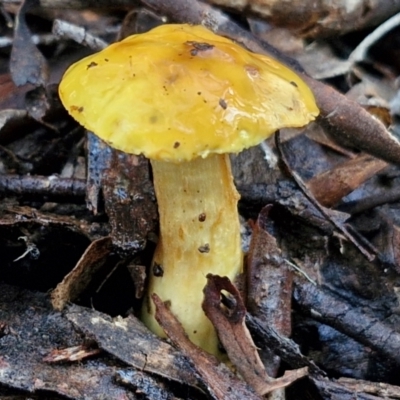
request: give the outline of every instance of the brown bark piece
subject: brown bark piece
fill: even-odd
[[[110,237],[105,237],[92,242],[74,268],[69,274],[65,276],[62,282],[58,284],[56,288],[52,292],[51,296],[53,307],[57,310],[61,310],[65,307],[67,303],[76,300],[79,296],[89,284],[93,275],[103,266],[106,259],[112,248],[112,243]]]
[[[106,212],[110,220],[112,241],[115,245],[124,250],[133,251],[141,250],[145,245],[148,233],[156,231],[155,230],[158,217],[153,185],[150,179],[150,168],[148,160],[142,156],[130,155],[114,150],[111,153],[111,161],[102,181]]]
[[[339,383],[353,391],[354,393],[358,393],[362,392],[378,396],[384,398],[396,399],[400,399],[400,387],[380,382],[372,382],[343,377],[338,379],[338,383]]]
[[[76,327],[90,338],[96,341],[100,348],[122,361],[140,370],[148,372],[188,385],[195,386],[199,386],[199,382],[194,371],[180,353],[164,342],[153,334],[138,320],[134,317],[112,319],[106,315],[97,311],[74,305],[68,308],[67,317]]]
[[[326,379],[313,379],[313,382],[318,389],[320,394],[323,399],[336,400],[355,400],[353,399],[361,400],[385,400],[389,398],[386,396],[376,396],[368,393],[355,391],[354,390],[339,382],[333,381]],[[397,399],[394,396],[393,399]]]
[[[261,211],[253,229],[249,252],[247,256],[247,306],[250,313],[261,321],[264,326],[268,326],[273,328],[283,336],[290,336],[292,323],[291,319],[292,307],[291,309],[292,287],[293,280],[292,273],[283,259],[275,238],[267,232],[265,226],[271,206],[267,206]],[[272,347],[262,348],[262,356],[268,372],[272,377],[276,377],[280,364],[280,359],[275,354]]]
[[[230,360],[236,367],[247,383],[260,395],[264,395],[278,389],[289,385],[298,379],[305,376],[308,372],[307,368],[301,368],[297,370],[290,371],[286,371],[283,377],[274,379],[268,375],[258,354],[257,349],[247,328],[245,322],[246,309],[238,291],[228,278],[209,274],[207,277],[207,284],[204,290],[205,298],[203,304],[203,309],[216,328],[219,337],[223,345],[226,350]],[[221,291],[228,292],[233,298],[233,304],[228,304],[224,310],[221,306]]]
[[[57,349],[53,350],[47,355],[43,359],[44,362],[51,363],[55,363],[68,361],[72,362],[74,361],[78,361],[100,354],[101,350],[96,348],[92,349],[87,346],[83,345],[74,346],[62,349]]]
[[[156,318],[160,325],[171,340],[193,364],[205,383],[214,399],[223,400],[228,398],[231,400],[240,400],[244,399],[255,400],[259,400],[262,398],[253,392],[246,383],[237,378],[224,364],[220,364],[215,357],[203,351],[192,343],[189,340],[181,325],[157,295],[153,294],[152,298],[156,306]]]
[[[266,384],[273,381],[267,374],[253,342],[244,320],[246,312],[243,302],[238,291],[227,278],[209,274],[207,277],[207,283],[204,289],[204,296],[203,309],[216,328],[219,337],[228,355],[230,360],[236,367],[247,383],[253,387],[256,392],[262,395],[266,393]],[[225,313],[221,307],[221,290],[227,291],[234,299],[234,305],[231,309],[229,304]]]
[[[318,202],[325,207],[333,207],[344,197],[350,193],[388,165],[386,162],[365,154],[361,154],[356,157],[345,162],[332,169],[318,175],[309,180],[306,184]]]
[[[157,211],[153,186],[150,177],[149,161],[142,156],[131,155],[112,149],[92,134],[88,134],[88,142],[89,158],[87,195],[89,206],[96,214],[98,210],[99,194],[102,190],[104,197],[105,208],[111,227],[111,238],[114,245],[130,254],[142,250],[145,246],[148,234],[155,231],[157,216]]]
[[[292,274],[283,259],[275,238],[266,231],[265,226],[271,206],[267,206],[260,213],[258,219],[254,225],[250,247],[247,257],[247,269],[248,285],[247,306],[250,313],[285,336],[290,336],[291,332],[291,312],[292,280]]]

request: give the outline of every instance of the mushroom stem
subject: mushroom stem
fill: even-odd
[[[163,332],[154,318],[154,305],[150,299],[151,293],[156,293],[163,301],[167,301],[173,314],[179,319],[191,341],[210,353],[218,355],[218,338],[212,325],[202,310],[203,289],[206,284],[206,275],[210,273],[229,277],[232,281],[241,272],[243,260],[240,237],[240,227],[237,208],[239,196],[235,188],[228,155],[211,155],[206,158],[199,158],[179,164],[152,160],[154,182],[160,217],[160,237],[153,260],[149,281],[148,297],[143,308],[143,320],[153,332],[163,336]]]

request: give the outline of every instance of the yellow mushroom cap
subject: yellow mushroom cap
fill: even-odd
[[[62,102],[71,115],[82,125],[96,134],[111,146],[128,153],[141,154],[153,159],[179,162],[214,153],[235,153],[259,143],[279,129],[285,127],[301,127],[313,120],[319,113],[313,95],[310,90],[297,74],[271,57],[252,53],[230,40],[215,34],[203,27],[184,25],[162,25],[146,33],[131,36],[77,62],[67,70],[60,84],[59,91]]]

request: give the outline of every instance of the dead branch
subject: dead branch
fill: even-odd
[[[267,0],[243,0],[239,1],[225,0],[208,0],[208,2],[228,8],[236,12],[245,13],[259,17],[269,22],[273,25],[284,27],[293,30],[300,36],[317,38],[339,35],[357,30],[364,29],[379,24],[400,10],[400,1],[385,2],[362,0],[351,1],[347,0],[342,0],[333,2],[324,0],[310,1],[299,0],[291,1]]]
[[[312,284],[299,277],[295,277],[295,283],[294,298],[296,302],[302,310],[308,313],[312,313],[313,317],[347,335],[369,347],[399,364],[400,364],[400,333],[396,332],[376,318],[367,314],[361,310],[354,307],[337,297],[332,293],[318,286]]]

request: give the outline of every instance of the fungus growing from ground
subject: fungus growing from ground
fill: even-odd
[[[76,63],[67,70],[60,84],[59,93],[64,106],[78,122],[115,148],[126,153],[143,154],[151,160],[160,220],[160,234],[149,276],[148,293],[143,306],[143,320],[151,330],[161,335],[162,331],[154,317],[154,306],[149,296],[155,292],[164,301],[168,302],[171,310],[180,321],[192,341],[210,353],[218,354],[218,340],[213,327],[202,310],[203,291],[208,273],[226,276],[233,280],[242,270],[242,255],[237,204],[239,196],[234,186],[228,153],[235,153],[259,143],[280,128],[305,126],[319,114],[311,92],[304,82],[290,69],[270,57],[249,52],[229,39],[216,35],[202,26],[178,25],[163,25],[143,34],[134,35]]]

